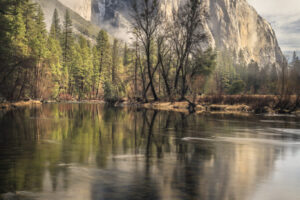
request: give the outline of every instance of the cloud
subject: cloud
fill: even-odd
[[[300,1],[298,0],[248,0],[249,3],[254,6],[261,15],[292,15],[299,14],[300,12]]]
[[[268,20],[271,24],[275,31],[280,45],[283,51],[300,50],[300,1],[298,0],[247,0],[258,12],[261,15]]]

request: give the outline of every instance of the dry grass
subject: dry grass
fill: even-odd
[[[42,103],[41,101],[31,100],[29,101],[22,101],[14,102],[10,103],[12,102],[1,103],[0,105],[0,109],[7,109],[14,108],[23,107],[30,106],[34,105],[34,106],[43,104]]]
[[[266,104],[274,103],[276,100],[276,96],[272,95],[213,95],[209,96],[205,95],[206,96],[202,96],[197,99],[198,103],[203,104],[211,104],[228,105],[245,104],[247,105],[256,104],[259,102],[263,102]]]
[[[217,112],[215,111],[222,112],[220,111],[225,112],[249,112],[251,111],[251,107],[250,107],[246,105],[217,105],[213,104],[213,105],[208,106],[208,109],[213,112]]]
[[[195,107],[195,112],[197,113],[210,112],[229,112],[227,113],[236,112],[250,112],[251,110],[250,106],[244,105],[224,105],[218,104],[206,105],[197,104]],[[168,111],[173,111],[186,113],[189,112],[189,103],[185,101],[186,102],[172,102],[174,103],[168,102],[157,102],[151,103],[141,104],[142,107],[149,109],[161,110]]]
[[[240,106],[241,105],[248,106],[243,108],[248,111],[251,110],[256,113],[275,112],[290,113],[296,110],[300,107],[300,100],[299,96],[293,95],[278,96],[272,95],[216,95],[214,96],[203,96],[198,98],[197,101],[198,104],[211,105],[215,104],[220,105],[236,105]],[[236,108],[232,108],[224,106],[228,108],[223,108],[219,107],[212,107],[212,109],[221,110],[225,110],[227,109],[232,110],[236,110]]]

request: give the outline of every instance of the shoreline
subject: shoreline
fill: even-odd
[[[258,109],[250,105],[242,104],[232,104],[234,105],[226,104],[209,104],[199,103],[194,105],[194,112],[190,112],[190,103],[186,101],[180,102],[154,102],[148,103],[126,102],[126,101],[121,103],[116,103],[115,106],[120,107],[135,106],[140,108],[156,110],[161,111],[168,111],[179,112],[189,114],[203,114],[207,113],[214,114],[276,114],[293,115],[300,116],[300,108],[298,108],[292,112],[287,111],[289,110],[284,110],[274,109],[270,106],[263,106]]]
[[[289,113],[280,113],[269,106],[262,107],[263,112],[257,113],[254,108],[249,105],[243,104],[236,104],[232,105],[226,104],[196,104],[194,110],[193,114],[202,114],[206,113],[215,114],[282,114],[295,115],[300,116],[300,108],[293,112]],[[133,107],[163,111],[168,111],[184,113],[188,114],[192,112],[189,111],[189,102],[185,101],[181,102],[157,102],[143,103],[128,101],[124,101],[122,102],[118,102],[111,105],[117,107]],[[61,103],[74,104],[110,104],[102,100],[94,100],[72,101],[48,101],[30,100],[28,101],[24,101],[8,102],[0,103],[0,110],[7,110],[31,106],[39,106],[43,104],[52,104],[50,103],[57,104]]]
[[[17,108],[23,107],[34,106],[42,105],[43,103],[41,101],[37,100],[27,100],[29,101],[24,101],[8,102],[0,103],[0,110],[7,110]]]

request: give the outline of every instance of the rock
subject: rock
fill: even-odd
[[[66,5],[70,8],[77,13],[86,20],[89,21],[91,20],[92,14],[92,0],[58,0],[65,5]]]

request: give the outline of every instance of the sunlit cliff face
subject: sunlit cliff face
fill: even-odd
[[[85,19],[89,21],[90,21],[92,14],[91,10],[92,0],[58,0],[62,3],[66,5],[74,11],[76,12]]]
[[[279,63],[283,61],[283,56],[277,41],[275,33],[269,23],[260,16],[258,14],[253,7],[252,7],[244,0],[229,1],[227,0],[205,0],[208,10],[209,18],[207,22],[216,44],[216,48],[231,49],[236,53],[236,57],[242,56],[248,64],[252,60],[257,62],[262,66],[274,63]]]

